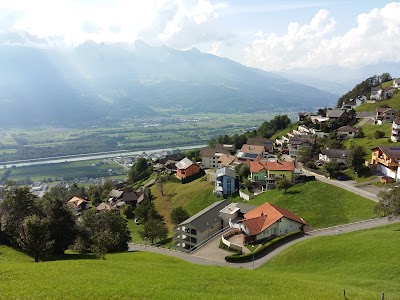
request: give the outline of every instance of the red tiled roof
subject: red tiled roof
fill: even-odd
[[[276,171],[294,171],[295,169],[294,163],[292,162],[288,162],[284,161],[284,162],[279,161],[277,162],[267,162],[267,170]]]
[[[251,153],[262,154],[264,150],[264,146],[256,145],[252,145],[244,144],[241,149],[240,151],[242,152]]]
[[[269,162],[271,161],[266,162],[252,161],[250,163],[250,172],[253,173],[258,173],[262,170],[279,171],[294,171],[295,167],[293,162],[284,162],[280,161],[276,162]]]
[[[245,219],[243,222],[249,231],[251,235],[255,235],[260,233],[269,227],[283,217],[305,225],[306,225],[305,221],[293,213],[287,210],[277,206],[271,204],[267,202],[262,205],[252,210],[244,215]]]
[[[267,168],[266,167],[267,162],[251,161],[250,160],[249,168],[251,173],[258,173],[262,170]]]

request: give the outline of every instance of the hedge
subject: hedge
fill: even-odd
[[[237,253],[235,254],[240,254],[243,252],[238,250],[237,250],[230,247],[223,243],[221,239],[220,242],[219,248],[220,248],[227,251]]]
[[[224,257],[226,261],[236,263],[249,262],[253,260],[253,253],[254,255],[254,259],[260,258],[266,255],[287,242],[295,239],[303,235],[303,231],[296,231],[296,232],[285,234],[287,235],[280,236],[266,243],[259,248],[255,251],[251,253],[241,254],[237,254]]]

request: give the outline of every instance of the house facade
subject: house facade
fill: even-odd
[[[275,162],[269,161],[267,162],[250,162],[250,181],[255,185],[261,186],[266,189],[273,189],[276,185],[276,181],[286,178],[293,183],[293,174],[295,167],[293,162]]]
[[[394,120],[393,121],[392,126],[391,137],[391,141],[394,142],[399,142],[400,140],[400,119],[398,118]]]
[[[319,155],[319,160],[325,162],[335,162],[339,164],[346,164],[347,160],[347,157],[351,154],[351,150],[333,149],[321,149]]]
[[[241,222],[241,231],[245,234],[244,241],[245,243],[254,242],[271,238],[298,231],[302,231],[307,224],[304,220],[288,210],[278,207],[267,202],[243,215],[245,219]]]
[[[195,163],[194,163],[186,157],[177,163],[176,164],[177,171],[176,176],[178,179],[182,180],[188,177],[195,175],[200,172],[200,167]]]
[[[391,178],[397,180],[395,181],[400,181],[399,165],[400,157],[400,146],[379,146],[371,149],[372,155],[370,165],[371,170],[376,170]]]
[[[232,194],[235,190],[237,190],[236,178],[236,174],[234,170],[225,167],[217,170],[216,173],[215,187],[214,191],[216,196],[221,196],[228,195]]]
[[[202,160],[201,162],[203,168],[216,168],[218,165],[218,160],[219,156],[218,153],[215,148],[204,148],[200,150],[200,156]]]
[[[356,127],[350,126],[343,126],[337,129],[337,136],[340,140],[341,139],[355,138],[358,132],[358,130]]]
[[[197,247],[201,243],[223,228],[229,226],[229,224],[225,224],[220,217],[220,211],[231,203],[227,200],[222,200],[214,203],[188,219],[178,225],[174,229],[175,233],[174,238],[175,245],[179,250],[189,252]]]
[[[393,81],[392,87],[395,88],[400,89],[400,78],[394,78]]]
[[[289,151],[289,155],[292,157],[297,157],[298,155],[299,149],[301,152],[301,149],[307,148],[311,149],[315,142],[315,138],[310,138],[299,136],[295,136],[290,138],[287,144],[288,146]]]
[[[273,151],[273,147],[274,141],[266,138],[248,138],[247,140],[247,144],[250,145],[256,145],[263,146],[265,151],[265,152],[272,153]]]
[[[330,121],[334,120],[338,122],[343,124],[346,123],[346,124],[349,122],[350,118],[349,114],[345,111],[347,110],[338,109],[334,109],[332,110],[327,110],[326,116]]]
[[[380,125],[384,123],[393,122],[397,115],[398,111],[393,109],[389,107],[385,108],[377,108],[376,111],[376,115],[374,118],[374,124]]]

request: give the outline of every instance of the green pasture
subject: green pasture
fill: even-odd
[[[54,260],[38,263],[34,263],[32,258],[5,246],[0,246],[0,287],[2,299],[233,299],[310,300],[319,299],[342,300],[344,289],[348,298],[352,300],[373,300],[380,299],[383,291],[386,299],[395,300],[400,299],[400,272],[397,267],[399,258],[398,247],[400,240],[400,224],[342,235],[309,239],[291,247],[265,265],[255,270],[236,268],[197,265],[179,259],[148,252],[138,252],[111,254],[106,255],[106,260],[98,259],[91,255],[79,255],[69,254]]]
[[[85,160],[87,161],[68,162],[53,164],[21,167],[13,168],[9,179],[14,180],[29,177],[34,181],[40,180],[44,178],[51,178],[54,180],[55,178],[68,177],[74,178],[78,177],[109,177],[110,175],[107,169],[115,169],[118,175],[126,176],[127,172],[122,166],[111,161],[106,162],[104,165],[95,165],[104,161],[102,160]]]
[[[356,108],[355,110],[359,112],[370,111],[371,111],[375,112],[377,107],[389,106],[393,108],[393,109],[400,110],[400,93],[396,92],[395,92],[394,96],[390,99],[389,100],[385,100],[375,103],[366,103]]]
[[[367,199],[332,185],[318,181],[313,181],[296,185],[289,189],[286,194],[281,190],[271,190],[261,194],[246,203],[257,206],[262,204],[268,202],[289,210],[301,217],[313,228],[322,228],[369,219],[376,217],[374,210],[375,203]]]

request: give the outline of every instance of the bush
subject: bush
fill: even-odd
[[[222,242],[222,240],[220,240],[220,243],[219,248],[227,251],[235,253],[240,255],[241,253],[242,255],[242,252],[236,249],[234,249],[230,247],[229,247]]]
[[[374,134],[374,137],[375,139],[384,138],[385,134],[385,132],[378,130],[376,130]]]
[[[297,232],[289,233],[287,234],[276,238],[272,240],[271,240],[263,245],[258,249],[255,251],[251,253],[245,254],[237,254],[224,257],[226,261],[229,262],[237,263],[248,262],[253,260],[253,254],[254,252],[254,259],[257,259],[262,257],[266,255],[280,246],[284,244],[284,243],[293,239],[293,240],[303,235],[303,232],[299,231],[295,231]]]

